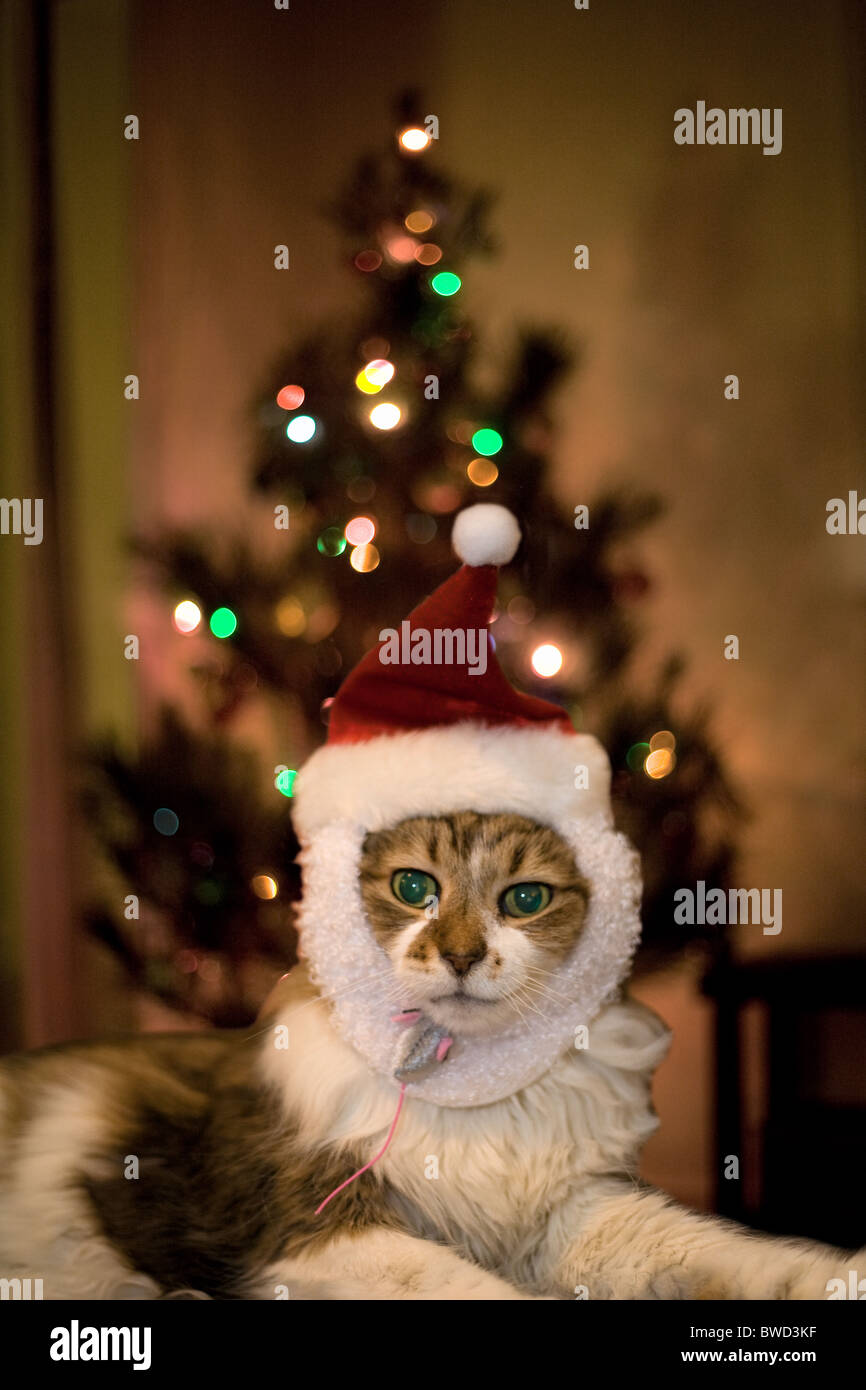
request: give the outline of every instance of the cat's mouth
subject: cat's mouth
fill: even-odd
[[[508,1002],[501,997],[485,998],[470,993],[463,989],[458,989],[446,994],[430,997],[422,1007],[434,1023],[458,1035],[480,1035],[497,1028],[511,1017]]]
[[[440,1003],[444,1002],[462,1004],[494,1005],[502,1002],[498,999],[485,999],[474,996],[462,991],[455,991],[453,993],[432,997],[429,1002],[434,1003]]]

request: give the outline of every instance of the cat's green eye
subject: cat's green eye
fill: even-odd
[[[533,882],[515,884],[505,892],[500,901],[501,909],[505,915],[520,918],[532,916],[544,909],[551,901],[552,891],[546,884]]]
[[[395,871],[391,880],[391,887],[394,894],[401,902],[414,907],[423,907],[428,899],[439,895],[439,885],[431,875],[419,870],[407,869]]]

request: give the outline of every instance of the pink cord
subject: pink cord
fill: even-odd
[[[402,1108],[404,1100],[407,1083],[403,1082],[401,1086],[400,1095],[394,1117],[384,1145],[378,1154],[360,1169],[348,1178],[330,1193],[316,1209],[314,1214],[318,1215],[330,1201],[346,1187],[368,1170],[385,1154],[393,1138]]]

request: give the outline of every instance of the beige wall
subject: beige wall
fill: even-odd
[[[739,883],[783,889],[783,932],[771,939],[752,926],[740,929],[738,946],[750,953],[863,948],[864,776],[863,709],[866,669],[863,622],[866,540],[825,533],[825,502],[856,487],[866,496],[863,376],[862,111],[855,104],[857,57],[849,6],[594,5],[584,14],[567,6],[479,1],[444,9],[447,70],[433,104],[442,122],[442,153],[466,175],[502,189],[499,223],[505,254],[473,274],[467,292],[495,344],[509,332],[512,316],[563,323],[586,344],[586,367],[562,400],[561,494],[572,504],[606,483],[632,479],[660,489],[672,510],[645,550],[658,581],[647,610],[654,628],[647,663],[676,646],[692,658],[684,694],[713,700],[728,761],[755,817],[744,836]],[[673,1049],[655,1084],[663,1128],[647,1149],[645,1173],[695,1202],[710,1198],[710,1010],[683,975],[673,975],[638,990],[677,1030]],[[709,105],[783,108],[783,150],[774,158],[752,148],[686,148],[673,142],[673,111],[703,99]],[[591,270],[572,269],[571,247],[589,244]],[[723,636],[740,636],[740,662],[722,660]],[[740,401],[723,400],[725,374],[740,375]]]

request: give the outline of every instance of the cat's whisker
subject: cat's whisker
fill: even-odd
[[[525,1015],[518,1000],[525,1005],[529,1002],[523,997],[519,987],[507,993],[503,997],[514,1009],[519,1015],[524,1024],[530,1032],[536,1032],[532,1020]],[[534,1011],[538,1014],[538,1009]]]
[[[526,1016],[520,1006],[514,993],[512,992],[504,996],[507,1002],[519,1016],[524,1024],[531,1030],[531,1025],[530,1021]]]
[[[549,1022],[547,1015],[542,1012],[531,999],[527,993],[533,988],[525,982],[521,987],[521,997],[526,1006],[530,1008],[545,1022]]]
[[[387,977],[393,974],[393,967],[389,966],[384,969],[369,976],[356,980],[327,993],[319,992],[315,997],[296,1007],[292,1012],[296,1014],[309,1007],[339,999],[357,989]],[[270,1031],[271,1025],[265,1027],[248,1036],[246,1040],[261,1036]]]
[[[539,998],[546,1000],[556,1008],[561,1008],[573,1004],[575,1001],[564,996],[552,996],[540,986],[532,985],[536,992]]]
[[[325,1002],[329,1002],[340,999],[363,986],[374,982],[392,973],[389,968],[371,976],[353,982],[329,993],[317,993],[315,997],[293,1008],[292,1013],[296,1015],[305,1009]],[[249,1043],[270,1033],[274,1024],[270,1021],[264,1026],[248,1033],[242,1041]],[[395,999],[399,997],[400,989],[396,988]],[[386,1003],[390,1001],[386,995]]]
[[[554,979],[558,978],[557,973],[547,970],[536,964],[535,964],[525,966],[526,971],[533,974],[544,975]]]
[[[532,984],[548,998],[553,1002],[557,1002],[569,1004],[575,1001],[560,992],[555,990],[545,982],[532,977],[532,969],[531,967],[526,969],[530,979],[526,982]]]

